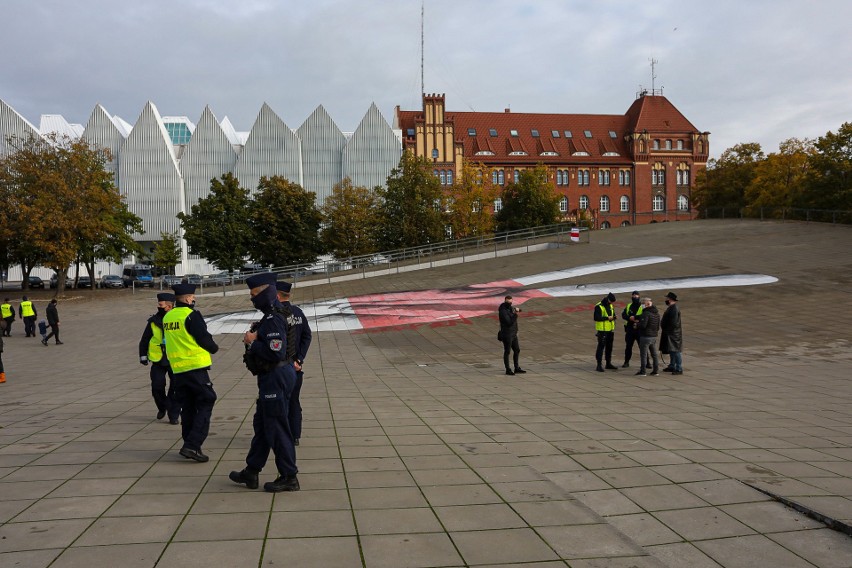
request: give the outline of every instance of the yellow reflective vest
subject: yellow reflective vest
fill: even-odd
[[[21,301],[20,305],[22,317],[31,317],[36,315],[33,309],[33,305],[31,301],[27,300],[28,301]]]
[[[609,332],[614,331],[615,327],[615,321],[605,320],[607,321],[595,321],[595,329],[598,331]],[[605,306],[600,302],[596,304],[595,309],[600,308],[602,314],[609,317],[614,316],[614,308],[612,304],[609,305],[609,309],[608,312]]]
[[[11,304],[5,303],[0,306],[0,318],[5,319],[13,316],[14,312]]]
[[[165,344],[165,340],[162,328],[153,322],[150,323],[152,332],[152,336],[149,342],[147,355],[149,360],[150,361],[155,363],[161,361],[163,357],[163,352]]]
[[[163,319],[163,330],[167,356],[174,373],[181,373],[210,367],[212,363],[210,353],[201,347],[186,329],[185,321],[193,311],[190,307],[176,307],[167,312]]]

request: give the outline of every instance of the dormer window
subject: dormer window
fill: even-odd
[[[539,131],[536,129],[532,129],[531,132],[531,136],[535,138],[538,138],[539,136]]]
[[[514,129],[513,129],[511,130],[510,131],[510,136],[513,137],[518,137],[518,131]]]
[[[495,153],[491,151],[486,150],[482,150],[475,153],[476,156],[491,156],[495,155]]]
[[[613,152],[609,151],[610,152],[604,152],[602,155],[602,156],[607,157],[617,157],[621,155],[617,152]]]
[[[572,138],[572,132],[569,130],[565,130],[564,133],[565,138]]]
[[[584,133],[585,137],[590,139],[591,137],[592,139],[592,134],[590,130],[585,130]]]
[[[408,137],[414,137],[415,135],[415,129],[411,128],[408,128],[406,132]]]
[[[497,137],[498,135],[497,130],[493,128],[491,128],[490,130],[489,128],[489,133],[490,137]]]
[[[526,156],[528,155],[527,152],[521,151],[513,151],[508,154],[510,156]]]
[[[560,155],[556,152],[550,151],[544,151],[540,153],[540,156],[556,156]]]
[[[552,132],[551,133],[553,138],[559,138],[560,136],[560,131],[556,130],[552,130]]]
[[[609,134],[612,139],[616,139],[617,137],[617,135],[615,131],[611,130],[610,129]]]
[[[589,156],[590,154],[588,152],[584,151],[577,151],[572,154],[572,156]]]
[[[477,135],[476,130],[475,128],[469,128],[468,131],[468,135],[471,136],[475,136]]]

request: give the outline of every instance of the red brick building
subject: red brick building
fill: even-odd
[[[424,95],[422,111],[406,111],[396,108],[394,128],[402,130],[404,147],[433,162],[435,172],[444,186],[451,186],[460,173],[464,161],[480,163],[490,169],[493,182],[500,187],[511,183],[521,170],[544,163],[556,191],[562,196],[560,208],[566,221],[588,213],[598,228],[671,220],[687,220],[694,217],[691,201],[691,191],[697,171],[706,166],[709,150],[709,133],[699,131],[661,94],[641,92],[624,115],[512,113],[508,108],[503,112],[446,112],[444,95]],[[494,206],[499,210],[499,199]]]

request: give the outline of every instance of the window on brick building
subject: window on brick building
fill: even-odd
[[[446,177],[446,184],[448,185],[452,185],[453,183],[453,171],[451,170],[447,170]]]
[[[578,185],[582,186],[586,186],[590,185],[590,173],[588,169],[580,169],[577,173]]]
[[[658,139],[654,139],[653,142],[653,146],[652,146],[654,150],[659,150],[660,148],[660,143]]]
[[[667,150],[671,150],[672,148],[672,141],[670,140],[666,140],[665,143],[665,149]]]
[[[493,203],[495,213],[500,211],[502,208],[502,198],[498,198],[494,200],[494,205]]]
[[[659,195],[654,195],[652,202],[652,210],[656,212],[663,211],[665,207],[665,201],[663,196]]]
[[[690,186],[690,175],[688,169],[678,169],[677,172],[677,186]]]
[[[676,143],[677,150],[683,150],[684,148],[683,140],[678,140]]]
[[[514,175],[514,183],[518,183],[519,181],[520,170],[516,169],[515,169],[513,173]]]
[[[610,186],[611,176],[611,172],[608,170],[600,170],[598,174],[599,185],[606,186]]]
[[[502,186],[505,185],[505,172],[503,169],[499,169],[497,173],[498,173],[498,185]]]
[[[620,226],[622,227],[626,227],[630,226],[630,222],[625,220],[625,221],[622,222]]]
[[[624,186],[630,186],[630,170],[619,170],[619,185]]]
[[[623,212],[629,212],[630,208],[630,201],[628,197],[626,196],[621,196],[620,199],[620,211]]]
[[[689,211],[689,198],[685,195],[679,195],[677,200],[678,206],[678,211]]]
[[[582,210],[587,210],[589,206],[589,199],[586,195],[582,195],[579,199],[579,209]]]
[[[603,221],[600,225],[600,229],[607,229],[611,228],[611,225],[609,221]]]
[[[568,211],[568,203],[569,205],[568,199],[566,196],[562,196],[559,203],[559,209],[561,213],[567,213]]]
[[[600,197],[600,211],[603,212],[609,212],[610,210],[610,200],[608,196],[605,195]]]

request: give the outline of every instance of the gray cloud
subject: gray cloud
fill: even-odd
[[[817,137],[851,119],[852,81],[844,71],[852,66],[852,39],[844,28],[852,12],[847,0],[762,0],[698,3],[661,0],[651,3],[624,1],[581,3],[558,0],[426,0],[425,91],[446,93],[450,110],[498,111],[509,105],[517,112],[621,114],[629,107],[639,86],[651,87],[649,58],[658,59],[656,84],[698,129],[712,131],[713,155],[739,142],[759,141],[768,153],[788,137]],[[153,100],[163,115],[185,115],[195,122],[208,103],[220,119],[227,115],[239,130],[249,130],[264,100],[292,127],[297,127],[322,103],[343,130],[353,130],[373,101],[390,121],[395,104],[411,110],[420,106],[420,1],[404,0],[283,2],[271,0],[203,0],[127,2],[44,0],[5,0],[2,8],[7,55],[0,60],[0,96],[36,125],[41,114],[60,113],[73,122],[85,123],[96,102],[133,123],[147,100]]]

